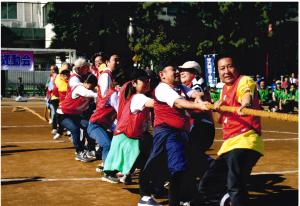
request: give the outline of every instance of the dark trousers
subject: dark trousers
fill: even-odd
[[[87,133],[87,129],[88,121],[84,119],[82,119],[80,115],[74,115],[62,114],[64,115],[59,115],[60,121],[62,126],[71,132],[72,138],[73,140],[73,144],[75,148],[77,153],[85,151],[84,150],[84,143],[85,145],[84,138],[81,142],[80,137],[80,129],[83,129],[85,135]],[[91,139],[88,137],[87,135],[88,139]]]
[[[232,206],[249,206],[249,200],[247,186],[246,188],[247,181],[250,176],[252,169],[258,160],[260,158],[261,154],[253,150],[245,149],[235,149],[225,154],[224,154],[211,163],[209,169],[205,173],[199,185],[198,190],[198,196],[196,197],[198,204],[205,199],[210,200],[212,197],[217,198],[221,198],[224,193],[229,193],[231,201]]]
[[[184,180],[181,186],[181,200],[185,202],[190,201],[193,197],[195,195],[196,191],[197,178],[201,178],[207,169],[209,165],[210,157],[204,153],[209,149],[213,142],[215,134],[215,129],[214,125],[204,122],[195,122],[194,126],[190,134],[190,140],[188,146],[188,169],[183,175]]]
[[[141,196],[150,196],[151,194],[150,181],[156,178],[152,175],[159,171],[160,174],[164,173],[163,171],[167,168],[170,175],[169,205],[174,206],[179,205],[180,199],[180,186],[182,183],[182,175],[186,169],[187,163],[185,152],[185,147],[187,140],[187,136],[186,132],[185,132],[164,126],[157,126],[154,130],[154,134],[153,147],[149,157],[144,168],[141,172],[140,181],[140,192]],[[159,163],[159,159],[163,161],[164,154],[166,156],[167,162],[161,162],[162,164]]]
[[[59,105],[59,100],[57,99],[53,100],[50,100],[49,102],[51,111],[52,123],[52,129],[59,129],[57,128],[58,120],[57,113],[56,111]]]

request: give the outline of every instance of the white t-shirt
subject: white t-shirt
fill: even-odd
[[[170,107],[173,107],[175,100],[180,99],[185,99],[184,96],[179,95],[171,86],[165,83],[161,82],[156,88],[155,91],[155,98],[161,102],[167,103]],[[185,93],[188,97],[191,97],[191,95],[195,91],[183,85],[181,85]]]
[[[130,111],[133,113],[140,111],[142,111],[145,107],[146,102],[152,99],[148,97],[143,94],[135,94],[132,98],[130,106]]]
[[[71,95],[72,99],[74,99],[80,96],[87,97],[95,98],[97,97],[97,93],[96,93],[91,90],[89,90],[86,88],[81,84],[78,86],[73,90]]]
[[[118,92],[117,91],[113,93],[109,99],[109,103],[108,101],[109,105],[110,105],[114,108],[117,113],[118,111]]]
[[[81,82],[79,86],[78,86],[73,90],[71,95],[72,99],[74,99],[80,96],[88,97],[96,99],[97,95],[98,94],[94,92],[85,88]],[[57,111],[57,113],[62,114],[64,114],[61,109],[62,108],[58,108]]]
[[[99,78],[98,80],[98,84],[100,87],[102,97],[104,97],[106,92],[109,88],[111,84],[112,81],[110,75],[109,77],[108,73],[102,73]],[[108,68],[104,69],[107,70],[111,70]]]
[[[75,86],[82,83],[78,77],[76,76],[72,76],[69,80],[69,85],[71,89]]]

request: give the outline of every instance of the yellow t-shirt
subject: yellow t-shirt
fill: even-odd
[[[66,92],[68,89],[68,82],[60,76],[60,73],[55,80],[55,83],[57,87],[59,92]]]
[[[224,141],[218,153],[219,156],[230,151],[234,149],[242,149],[240,148],[254,150],[262,154],[264,153],[264,146],[263,142],[262,137],[257,134],[254,130],[250,130],[246,132],[230,138]],[[253,96],[256,89],[256,82],[251,78],[247,76],[243,76],[240,80],[240,81],[237,88],[237,93],[236,97],[238,98],[237,101],[241,103],[242,98],[245,93],[250,92],[252,96]]]

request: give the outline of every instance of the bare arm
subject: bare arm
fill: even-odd
[[[145,104],[144,106],[147,107],[153,108],[154,106],[154,100],[153,99],[149,99]]]
[[[196,103],[194,102],[188,101],[184,99],[176,99],[174,103],[174,105],[176,108],[183,109],[196,109],[203,110],[207,110],[209,109],[205,106],[210,103],[201,101]]]
[[[246,92],[243,96],[241,101],[241,105],[238,109],[237,112],[239,115],[243,115],[243,114],[241,110],[246,107],[250,107],[252,102],[252,96],[250,92]]]

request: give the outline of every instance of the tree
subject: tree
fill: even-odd
[[[79,55],[89,57],[96,52],[103,51],[106,53],[116,52],[126,57],[130,52],[128,45],[127,35],[128,17],[137,3],[120,3],[98,2],[87,3],[83,2],[71,2],[69,3],[55,2],[51,3],[53,8],[49,13],[49,22],[54,25],[54,31],[56,35],[51,45],[51,48],[69,48],[76,49]]]
[[[97,51],[111,52],[117,50],[129,60],[135,55],[139,57],[141,65],[148,65],[151,59],[155,65],[171,60],[179,64],[187,60],[196,60],[203,63],[203,54],[216,53],[225,48],[233,47],[239,50],[241,62],[244,62],[243,68],[250,74],[258,73],[263,74],[267,51],[270,57],[270,67],[273,77],[282,67],[286,73],[297,68],[298,54],[298,29],[297,25],[298,9],[297,2],[174,2],[146,2],[142,3],[132,2],[115,3],[103,2],[94,2],[90,3],[76,2],[69,3],[55,2],[49,15],[51,24],[53,22],[56,35],[51,46],[53,48],[72,48],[77,50],[80,55],[89,56]],[[168,15],[175,19],[175,24],[160,18],[163,7],[168,8]],[[134,36],[129,38],[127,34],[127,28],[129,24],[129,17],[133,17],[134,29]],[[268,28],[272,24],[273,32],[268,34]]]
[[[292,29],[294,34],[297,34],[298,29],[296,25],[292,26],[287,21],[298,16],[297,3],[245,2],[197,2],[163,3],[147,3],[139,4],[135,19],[136,19],[137,35],[135,43],[130,47],[133,51],[140,54],[146,63],[151,58],[157,62],[166,58],[182,57],[176,59],[195,59],[203,63],[203,54],[216,53],[224,48],[233,47],[239,50],[241,61],[247,63],[242,66],[247,71],[254,72],[262,74],[262,70],[265,65],[265,55],[268,50],[272,49],[272,53],[270,53],[271,60],[275,58],[271,56],[279,53],[281,57],[282,62],[297,62],[297,58],[298,54],[295,46],[297,41],[296,35],[290,35],[292,38],[287,37],[280,28],[289,24],[289,29]],[[172,15],[175,16],[175,25],[158,20],[157,16],[161,11],[163,6],[173,11]],[[274,34],[272,37],[268,36],[268,26],[272,23],[274,30]],[[292,49],[286,53],[279,52],[285,44]],[[273,62],[274,70],[278,69]],[[275,42],[270,43],[270,39]],[[164,49],[168,47],[168,52]]]

